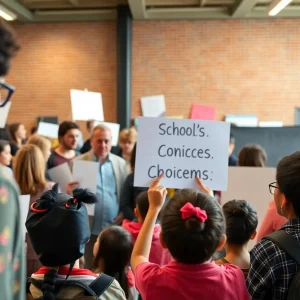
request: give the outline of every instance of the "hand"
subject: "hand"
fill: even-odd
[[[118,225],[121,225],[124,219],[124,215],[123,212],[120,212],[116,218],[114,219],[114,223]]]
[[[164,187],[159,185],[161,178],[162,180],[163,174],[162,174],[154,180],[150,186],[148,192],[149,204],[149,208],[161,209],[161,207],[163,206],[167,193],[167,189]]]
[[[201,179],[198,177],[196,177],[196,181],[198,186],[199,186],[200,191],[201,191],[213,197],[214,197],[214,194],[212,190],[207,187],[203,185]]]
[[[73,182],[69,182],[66,187],[66,193],[69,195],[73,195],[73,190],[79,186],[79,182],[77,181],[71,181]]]

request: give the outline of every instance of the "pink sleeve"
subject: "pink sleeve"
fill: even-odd
[[[256,239],[258,243],[264,237],[279,229],[282,225],[286,223],[286,219],[278,214],[273,200],[272,199],[269,203],[266,213],[262,222],[259,229]]]
[[[263,220],[259,228],[259,230],[257,234],[257,239],[256,237],[257,242],[260,242],[261,239],[274,231],[273,226],[274,211],[272,208],[272,203],[270,202],[269,204]]]
[[[148,284],[151,279],[156,276],[160,269],[159,265],[147,262],[143,262],[136,267],[134,274],[136,287],[140,294],[141,294],[142,298],[146,298]]]

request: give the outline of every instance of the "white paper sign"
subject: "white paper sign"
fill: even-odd
[[[165,99],[164,95],[159,95],[155,96],[141,97],[141,102],[142,112],[143,116],[148,117],[162,117],[164,116],[166,112]]]
[[[102,97],[101,93],[92,92],[77,90],[72,89],[70,92],[71,96],[71,100],[73,120],[85,120],[85,121],[93,119],[101,121],[104,121],[104,115],[103,110]]]
[[[117,146],[118,144],[119,138],[120,124],[116,123],[102,122],[96,121],[95,124],[95,126],[99,125],[103,125],[107,127],[111,130],[112,136],[112,146]]]
[[[60,190],[64,193],[66,193],[66,190],[67,184],[73,181],[74,181],[70,168],[68,163],[66,162],[56,167],[49,169],[48,172],[50,177],[54,182],[59,183]]]
[[[73,175],[75,180],[79,182],[79,187],[88,189],[91,191],[96,194],[97,190],[97,185],[99,173],[99,163],[97,162],[88,161],[80,160],[74,160],[73,163]],[[88,213],[88,215],[93,216],[95,212],[95,206],[93,205],[86,205]]]
[[[235,199],[240,200],[245,200],[251,203],[257,212],[258,218],[258,229],[263,219],[265,214],[270,200],[272,200],[274,196],[269,192],[269,184],[275,181],[276,173],[276,168],[245,167],[229,167],[228,178],[228,188],[226,192],[222,192],[221,197],[221,203],[222,205],[230,201]],[[255,241],[249,242],[249,248],[253,248]]]
[[[259,123],[259,127],[283,127],[283,122],[281,121],[260,121]]]
[[[140,118],[139,123],[134,186],[149,186],[153,179],[163,172],[164,176],[162,183],[165,187],[176,188],[196,188],[195,177],[200,177],[205,185],[215,190],[226,190],[227,186],[228,164],[228,152],[230,124],[225,122],[189,120],[161,118]]]
[[[55,139],[56,137],[57,139],[58,135],[59,125],[57,124],[48,123],[44,122],[39,122],[38,126],[38,130],[37,132],[39,135]]]
[[[25,225],[29,209],[30,199],[30,195],[20,195],[19,197],[20,213],[20,217],[21,229],[24,235],[24,239],[23,239],[25,242],[25,235],[27,231],[26,227]]]
[[[7,120],[11,105],[11,101],[8,101],[4,107],[0,107],[0,128],[5,128],[5,127]]]
[[[226,115],[225,117],[225,121],[237,125],[235,126],[244,127],[257,127],[258,123],[258,120],[256,115]]]

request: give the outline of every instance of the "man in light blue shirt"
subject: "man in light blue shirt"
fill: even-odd
[[[97,192],[98,202],[95,206],[95,212],[94,217],[91,217],[91,226],[92,235],[90,240],[86,247],[85,254],[85,267],[90,269],[93,265],[93,248],[98,236],[102,229],[113,224],[120,223],[122,216],[119,212],[119,204],[121,188],[128,174],[128,171],[125,160],[111,153],[110,154],[112,138],[111,130],[107,127],[103,125],[99,125],[94,128],[90,139],[92,150],[80,156],[76,157],[76,160],[96,161],[100,163],[99,168],[97,187]]]

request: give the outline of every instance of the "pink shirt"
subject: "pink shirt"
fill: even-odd
[[[281,228],[287,221],[287,219],[283,217],[278,214],[276,206],[274,200],[270,200],[266,213],[262,222],[259,228],[259,230],[257,234],[257,242],[258,242],[264,237]]]
[[[172,258],[168,250],[163,248],[162,247],[160,242],[160,238],[159,238],[161,230],[161,226],[158,224],[156,224],[154,230],[152,238],[152,242],[151,247],[149,259],[150,262],[155,263],[161,266],[168,264],[172,259]],[[131,221],[125,219],[122,224],[122,227],[129,232],[130,232],[134,241],[135,242],[142,227],[142,224],[137,222]]]
[[[190,265],[173,261],[163,267],[159,267],[158,265],[146,262],[138,265],[135,271],[136,286],[140,293],[143,300],[163,300],[168,299],[177,300],[189,300],[193,299],[210,300],[249,300],[249,296],[246,287],[244,276],[242,272],[238,267],[229,264],[223,265],[218,265],[213,263]]]

